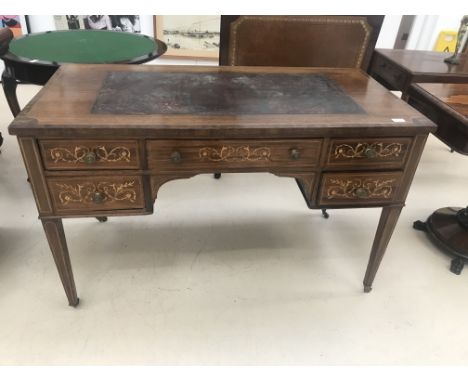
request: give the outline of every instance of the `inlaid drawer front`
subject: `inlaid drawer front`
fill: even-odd
[[[136,176],[92,176],[90,177],[56,177],[48,179],[48,185],[57,212],[73,210],[99,210],[130,209],[143,208],[144,202],[142,183],[141,178]]]
[[[328,167],[357,166],[369,167],[374,165],[379,168],[392,167],[403,167],[408,152],[409,152],[412,140],[411,138],[391,138],[369,139],[363,138],[361,139],[332,139],[329,146],[327,164]]]
[[[267,140],[263,141],[255,140],[250,141],[246,140],[226,141],[196,140],[190,141],[178,140],[155,140],[149,141],[147,147],[149,168],[163,170],[188,169],[210,170],[223,169],[250,168],[313,168],[318,165],[322,140],[304,139],[306,140]]]
[[[45,141],[40,141],[40,145],[45,168],[52,170],[57,170],[110,168],[117,169],[135,169],[139,168],[140,164],[137,141],[85,141],[47,140]]]
[[[325,173],[322,178],[319,204],[323,205],[340,204],[370,204],[392,202],[396,197],[396,193],[399,187],[402,174],[401,172],[390,172],[382,173],[370,172],[368,173]]]

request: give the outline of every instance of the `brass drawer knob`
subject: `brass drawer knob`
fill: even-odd
[[[371,148],[367,148],[364,153],[366,157],[366,158],[371,159],[375,158],[377,155],[377,153],[375,149]]]
[[[182,159],[181,156],[180,152],[176,151],[172,152],[170,157],[172,162],[173,163],[180,163]]]
[[[355,194],[357,198],[367,198],[369,195],[369,191],[366,189],[361,187],[356,189]]]
[[[300,158],[300,151],[297,149],[291,149],[290,154],[292,159],[295,160],[299,160]]]
[[[92,201],[97,204],[100,204],[104,202],[105,198],[105,194],[103,192],[95,191],[92,195]]]
[[[84,162],[89,165],[96,163],[96,154],[94,152],[90,151],[86,153],[83,158]]]

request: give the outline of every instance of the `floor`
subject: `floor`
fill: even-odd
[[[0,129],[5,139],[0,158],[0,365],[50,364],[244,365],[466,365],[468,361],[468,303],[468,270],[458,277],[448,271],[450,259],[433,246],[424,233],[412,229],[412,221],[425,218],[434,210],[443,206],[464,206],[467,201],[468,177],[468,158],[450,151],[431,135],[417,172],[408,199],[370,294],[363,294],[362,281],[380,209],[332,210],[328,221],[316,210],[308,210],[293,180],[266,174],[226,174],[218,181],[207,175],[168,183],[161,189],[154,215],[144,217],[112,218],[104,224],[92,219],[68,219],[64,223],[81,303],[77,309],[68,306],[41,227],[17,143],[6,131],[12,118],[2,94],[0,100]],[[30,84],[19,87],[20,103],[24,105],[40,88]]]

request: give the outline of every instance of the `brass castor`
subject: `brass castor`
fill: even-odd
[[[216,179],[220,179],[221,177],[221,173],[214,173],[214,178]]]

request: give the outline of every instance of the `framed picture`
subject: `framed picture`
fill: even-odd
[[[154,16],[154,34],[156,38],[166,43],[168,47],[168,49],[164,57],[180,57],[189,58],[218,59],[219,55],[220,31],[220,16],[183,16],[175,15],[173,16]]]
[[[55,25],[57,30],[80,29],[88,29],[111,30],[137,33],[141,33],[140,20],[140,15],[55,15],[54,18]]]
[[[0,28],[4,28],[7,27],[11,29],[15,38],[20,36],[27,32],[26,25],[26,20],[24,16],[18,15],[0,15]]]

